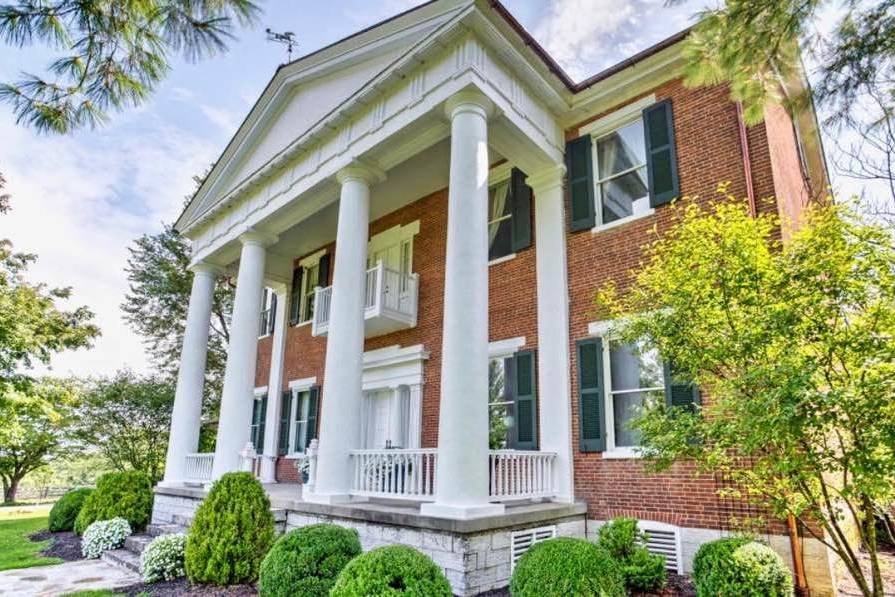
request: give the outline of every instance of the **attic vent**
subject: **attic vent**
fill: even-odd
[[[535,544],[556,537],[556,529],[555,525],[548,526],[516,531],[511,533],[511,569],[514,567],[517,561],[529,548]]]
[[[666,569],[681,574],[680,538],[678,529],[674,526],[660,523],[645,521],[641,521],[639,525],[641,530],[645,531],[648,535],[647,548],[651,553],[663,556],[666,561]]]

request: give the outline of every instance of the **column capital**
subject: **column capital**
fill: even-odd
[[[486,119],[490,118],[495,112],[495,107],[493,102],[482,92],[473,88],[469,88],[458,92],[447,99],[445,103],[445,114],[451,119],[459,113],[468,112],[473,112],[481,115]]]
[[[384,181],[386,177],[385,172],[379,168],[370,164],[358,161],[354,161],[349,165],[339,170],[336,174],[336,178],[340,185],[348,181],[353,180],[359,181],[370,187],[372,184]]]
[[[215,277],[224,274],[225,268],[221,266],[207,262],[197,262],[187,267],[193,274],[206,274]]]
[[[254,245],[263,247],[267,247],[274,244],[278,241],[278,236],[253,229],[248,229],[238,237],[240,241],[243,245]]]
[[[566,170],[565,164],[555,164],[546,168],[540,170],[526,177],[526,182],[537,194],[537,190],[546,190],[562,185]]]

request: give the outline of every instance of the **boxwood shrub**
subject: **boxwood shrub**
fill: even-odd
[[[148,522],[151,514],[153,498],[152,482],[149,476],[139,471],[127,471],[125,472],[107,473],[98,478],[96,488],[86,499],[75,521],[74,530],[80,535],[92,523],[99,520],[107,520],[118,517],[126,519],[135,531],[143,530]]]
[[[250,473],[244,472],[225,473],[213,484],[209,494],[199,507],[188,533],[185,555],[185,565],[187,576],[194,582],[222,585],[249,583],[257,581],[260,564],[274,540],[274,520],[270,508],[270,502],[261,485]]]
[[[637,518],[619,517],[599,527],[598,545],[606,550],[619,564],[626,588],[630,591],[657,592],[665,586],[667,579],[665,560],[662,556],[652,554],[646,549],[647,534],[639,529]]]
[[[746,537],[728,537],[702,544],[694,558],[693,569],[693,579],[699,596],[726,597],[789,597],[793,595],[793,585],[791,573],[781,557],[768,546]]]
[[[348,563],[339,575],[330,593],[331,597],[407,596],[420,597],[452,597],[452,591],[449,583],[441,569],[426,555],[410,547],[401,545],[392,545],[374,549],[357,557]]]
[[[338,575],[347,563],[360,554],[362,550],[357,531],[331,524],[314,524],[291,531],[278,539],[261,563],[258,589],[261,597],[290,597],[295,594],[310,597],[327,597]]]
[[[48,527],[51,532],[72,531],[77,517],[87,497],[91,494],[93,490],[89,488],[73,489],[67,492],[56,501],[49,513]]]
[[[110,520],[96,521],[90,524],[85,530],[81,544],[82,556],[93,559],[100,557],[104,551],[121,548],[127,537],[131,535],[132,531],[128,522],[122,518],[115,518]]]
[[[510,583],[510,591],[513,597],[561,597],[569,595],[584,597],[622,597],[626,594],[622,574],[619,566],[606,550],[584,539],[566,538],[554,538],[535,544],[517,561]]]

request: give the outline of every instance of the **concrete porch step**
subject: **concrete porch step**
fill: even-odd
[[[187,533],[188,527],[177,524],[154,523],[148,525],[146,529],[146,533],[154,537],[170,534],[179,533]]]
[[[136,554],[141,554],[145,549],[156,537],[147,533],[145,534],[130,535],[125,541],[124,548]]]
[[[121,549],[105,551],[102,555],[101,560],[118,567],[127,569],[138,574],[140,573],[140,555],[123,548]]]

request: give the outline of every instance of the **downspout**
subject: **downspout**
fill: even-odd
[[[801,542],[795,517],[791,514],[787,514],[787,526],[789,533],[790,544],[796,580],[796,594],[800,597],[810,597],[810,590],[805,573]]]
[[[743,167],[746,184],[747,197],[750,214],[753,218],[757,216],[757,209],[752,174],[750,153],[745,122],[744,120],[742,103],[738,101],[736,104],[736,111],[739,137],[743,162]]]

